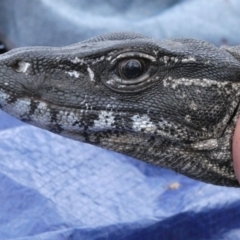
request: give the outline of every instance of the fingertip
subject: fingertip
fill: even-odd
[[[235,130],[233,138],[232,148],[233,154],[233,161],[235,174],[239,182],[240,182],[240,120],[239,118],[235,129]]]

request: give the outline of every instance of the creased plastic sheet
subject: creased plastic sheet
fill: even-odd
[[[0,111],[0,240],[27,240],[132,239],[240,239],[240,189],[219,187],[193,180],[169,170],[159,168],[122,155],[61,137],[40,129],[24,124]],[[76,42],[106,32],[132,30],[157,38],[176,37],[193,37],[207,40],[217,44],[240,44],[240,0],[188,1],[109,1],[74,1],[52,0],[26,1],[0,0],[0,33],[17,46],[38,45],[63,45]]]

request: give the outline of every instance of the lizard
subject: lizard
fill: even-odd
[[[62,47],[20,47],[0,55],[0,108],[20,120],[63,136],[124,154],[157,166],[169,168],[195,179],[209,183],[224,186],[239,187],[233,168],[231,144],[235,126],[240,113],[240,46],[219,48],[203,40],[191,39],[174,39],[156,40],[137,33],[128,32],[104,34],[75,44]]]

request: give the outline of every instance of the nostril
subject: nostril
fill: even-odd
[[[21,73],[19,72],[25,73],[28,69],[31,64],[22,60],[18,60],[20,61],[16,61],[12,66],[12,67],[15,71]]]

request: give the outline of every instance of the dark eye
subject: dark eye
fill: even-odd
[[[144,73],[144,64],[141,60],[135,59],[129,59],[122,61],[119,65],[119,72],[120,76],[121,76],[126,79],[132,79],[136,78],[140,76]]]

